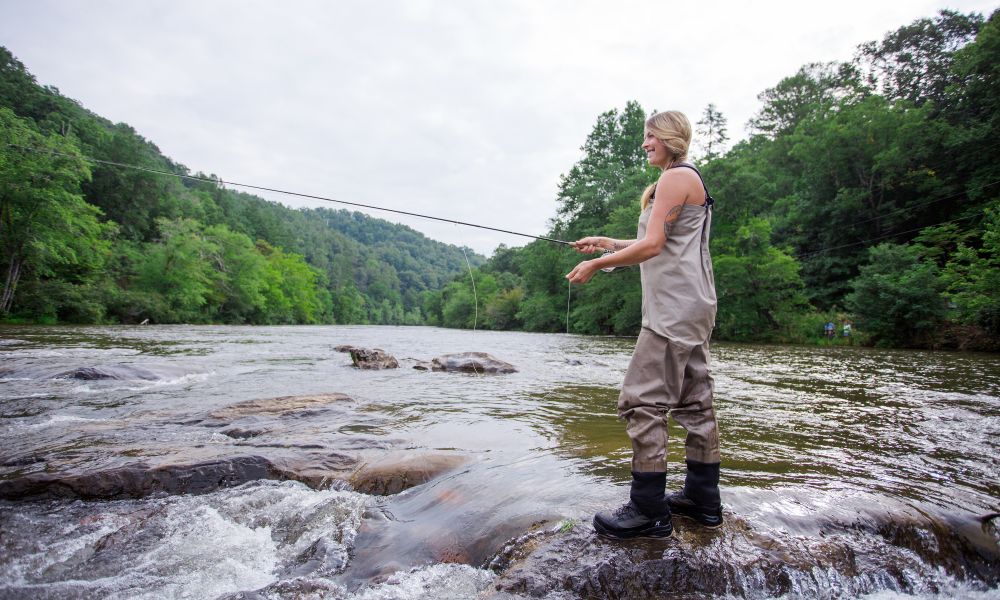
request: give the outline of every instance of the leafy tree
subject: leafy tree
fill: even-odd
[[[1000,335],[1000,241],[1000,201],[986,211],[985,226],[979,248],[964,242],[959,243],[942,272],[942,280],[946,286],[944,294],[951,302],[958,322],[979,325],[992,336]]]
[[[704,152],[701,161],[708,162],[716,159],[721,155],[729,138],[727,132],[727,121],[723,114],[719,112],[714,103],[709,103],[703,113],[702,119],[698,121],[696,130],[700,138],[700,145]]]
[[[55,135],[44,136],[33,130],[30,123],[18,118],[8,109],[0,107],[0,258],[4,270],[3,289],[0,298],[0,314],[9,315],[14,307],[18,285],[24,277],[41,280],[60,278],[70,285],[86,285],[103,266],[108,248],[107,235],[111,228],[101,226],[98,221],[99,210],[85,202],[80,194],[80,184],[89,177],[89,171],[70,141]]]
[[[837,104],[857,98],[864,92],[856,67],[847,63],[811,63],[801,68],[795,75],[785,78],[774,87],[764,91],[757,96],[763,105],[761,109],[751,120],[749,124],[754,131],[772,138],[792,132],[799,123],[806,118],[824,114]]]
[[[808,309],[797,260],[786,252],[771,245],[771,225],[766,219],[752,218],[748,223],[740,227],[735,237],[722,252],[715,255],[714,260],[718,299],[717,334],[724,339],[747,341],[774,341],[788,338],[795,323],[795,317]]]
[[[637,102],[629,102],[621,112],[611,110],[601,114],[581,149],[585,156],[560,178],[557,212],[563,223],[572,221],[575,231],[592,231],[604,227],[612,211],[623,203],[628,203],[635,188],[645,186],[637,183],[637,177],[647,182],[650,178],[645,154],[641,148],[646,115]]]
[[[861,267],[860,275],[852,281],[853,290],[847,298],[848,306],[857,317],[860,327],[868,331],[881,345],[900,346],[925,345],[932,344],[936,331],[945,320],[946,306],[942,295],[943,287],[936,264],[921,259],[919,247],[886,243],[870,248],[869,263]]]
[[[220,248],[214,241],[205,237],[198,222],[188,219],[174,220],[160,219],[157,223],[160,239],[146,247],[142,260],[138,266],[134,287],[149,294],[153,294],[161,300],[153,305],[159,312],[145,316],[154,322],[172,322],[203,323],[212,321],[213,311],[222,301],[218,283],[218,273],[209,257],[220,255]]]
[[[935,19],[923,18],[889,33],[879,42],[872,41],[860,45],[856,60],[862,68],[867,68],[868,83],[890,101],[903,100],[919,107],[929,101],[940,103],[945,100],[947,88],[961,81],[952,68],[956,51],[972,41],[984,22],[979,14],[965,14],[943,9]]]

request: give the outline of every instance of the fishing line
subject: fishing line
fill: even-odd
[[[98,159],[83,155],[74,155],[49,149],[23,146],[15,144],[6,144],[10,147],[39,153],[43,153],[75,159],[81,159],[93,163],[125,168],[184,179],[209,183],[219,186],[224,184],[261,191],[265,191],[298,197],[388,212],[488,230],[570,246],[572,242],[541,236],[532,235],[504,229],[407,211],[348,201],[327,197],[262,186],[193,175],[181,174],[143,166]]]
[[[461,246],[468,269],[474,297],[474,316],[473,331],[476,331],[478,319],[478,297],[474,277],[473,271],[464,246]]]
[[[567,279],[567,297],[566,320],[566,333],[569,334],[570,332],[570,303],[571,291],[572,287],[571,282]]]

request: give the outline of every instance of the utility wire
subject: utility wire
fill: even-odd
[[[914,232],[922,230],[926,228],[966,220],[980,216],[979,214],[975,214],[953,219],[904,231],[894,232],[868,239],[814,251],[795,255],[793,256],[797,259],[802,259],[834,250],[865,244],[881,240],[887,238]]]
[[[471,227],[483,229],[551,242],[570,246],[570,242],[542,236],[537,236],[494,227],[464,222],[456,220],[389,208],[285,190],[281,189],[191,175],[175,173],[148,167],[98,159],[82,155],[78,156],[48,149],[43,149],[12,144],[8,144],[9,147],[39,153],[43,153],[75,159],[81,159],[93,163],[131,169],[179,178],[210,183],[216,185],[226,184],[249,189],[272,192],[292,196],[317,200],[417,217]]]
[[[864,224],[903,212],[912,211],[935,203],[953,199],[968,195],[972,191],[980,191],[995,185],[1000,184],[1000,180],[996,180],[952,195],[934,199],[908,206],[895,209],[864,220],[850,223],[843,225],[843,227],[852,227]]]

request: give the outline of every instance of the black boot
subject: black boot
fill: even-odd
[[[599,534],[615,538],[626,539],[641,537],[661,538],[670,536],[673,531],[670,512],[665,496],[666,473],[646,473],[632,472],[633,478],[629,502],[614,511],[597,513],[593,519],[594,528]]]
[[[723,521],[719,488],[719,463],[703,463],[696,461],[688,460],[686,478],[683,491],[671,494],[666,497],[667,503],[673,512],[693,519],[699,523],[708,527],[716,527],[721,526]]]

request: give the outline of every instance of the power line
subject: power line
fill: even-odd
[[[864,224],[884,218],[893,215],[897,213],[910,211],[930,205],[935,203],[953,199],[968,195],[970,191],[980,191],[995,185],[1000,184],[1000,180],[995,180],[977,187],[971,188],[962,192],[912,205],[892,210],[867,219],[846,224],[842,227],[852,227]]]
[[[980,216],[979,214],[975,214],[953,219],[904,231],[890,233],[868,239],[814,251],[800,254],[793,256],[797,259],[802,259],[834,250],[865,244],[896,236],[919,231],[926,228],[966,220]]]
[[[542,236],[537,236],[494,227],[476,224],[440,217],[366,204],[341,200],[327,197],[262,186],[171,172],[143,166],[98,159],[82,155],[74,155],[53,150],[36,148],[12,144],[8,144],[9,147],[39,153],[43,153],[76,159],[81,159],[93,163],[125,168],[184,179],[205,182],[217,185],[225,184],[255,190],[272,192],[292,196],[388,212],[488,230],[566,245],[573,245],[569,242]]]

